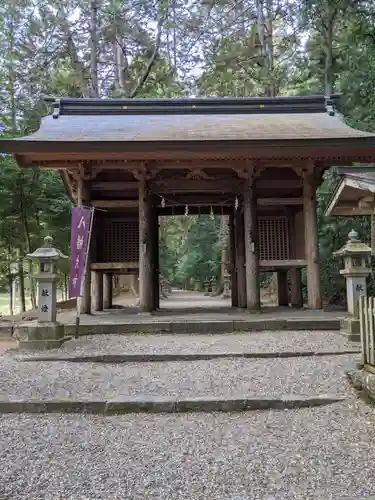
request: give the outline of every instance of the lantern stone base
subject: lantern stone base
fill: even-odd
[[[340,321],[340,333],[345,336],[346,336],[349,341],[358,342],[360,342],[360,320],[357,318],[353,317],[349,317],[345,319]]]
[[[57,348],[61,346],[65,341],[70,340],[71,337],[66,337],[64,325],[56,322],[51,322],[49,323],[22,324],[18,327],[19,345],[20,349],[33,350],[43,350]]]

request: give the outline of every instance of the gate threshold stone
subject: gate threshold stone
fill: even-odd
[[[173,333],[180,334],[213,334],[241,332],[253,332],[283,330],[304,331],[312,330],[321,331],[340,331],[340,319],[334,318],[315,318],[307,317],[285,319],[269,318],[265,317],[240,320],[209,320],[205,319],[197,320],[173,321],[151,321],[119,323],[118,322],[108,323],[98,321],[97,323],[91,324],[81,324],[80,329],[80,336],[103,334],[149,334],[153,333],[158,334],[169,334]],[[65,324],[65,334],[68,336],[74,336],[76,327],[72,324]]]
[[[245,397],[237,398],[204,397],[188,398],[139,396],[137,397],[119,396],[106,401],[92,400],[57,399],[53,400],[0,400],[0,414],[11,413],[41,414],[46,413],[85,413],[105,415],[110,415],[132,413],[176,413],[199,412],[236,412],[262,410],[290,410],[302,408],[326,405],[344,401],[344,397],[334,395],[306,396],[285,395],[278,398],[249,398]]]
[[[233,353],[229,352],[217,353],[163,353],[157,354],[153,353],[147,354],[115,354],[93,355],[67,356],[60,356],[26,357],[20,359],[24,362],[61,362],[84,363],[101,363],[114,364],[150,362],[195,361],[221,359],[225,358],[260,359],[307,357],[334,356],[360,353],[360,349],[353,349],[318,351],[287,351],[265,352],[251,352]]]

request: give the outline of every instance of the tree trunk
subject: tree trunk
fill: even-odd
[[[154,47],[154,49],[150,58],[143,73],[140,77],[135,87],[130,94],[130,98],[136,97],[139,92],[142,88],[148,78],[152,68],[159,54],[163,26],[168,15],[168,8],[166,7],[163,13],[159,14],[159,17],[157,27],[157,32]]]
[[[9,283],[9,290],[10,296],[9,294],[10,304],[10,315],[14,316],[14,289],[13,291],[14,286],[13,281],[14,281],[14,277],[12,274],[11,270],[9,269],[8,281]]]
[[[325,49],[325,95],[328,96],[333,93],[333,39],[334,21],[334,17],[330,12],[327,22],[326,32]]]
[[[120,44],[120,40],[116,39],[113,45],[115,64],[116,69],[115,73],[116,87],[120,89],[126,93],[128,89],[128,61],[126,56],[126,52],[124,46]]]
[[[91,97],[99,97],[98,69],[98,15],[97,17],[98,9],[97,0],[91,0],[90,13],[91,17],[90,28],[90,34],[91,56],[90,61],[91,93]]]
[[[69,55],[71,62],[77,76],[80,81],[79,87],[83,97],[90,97],[90,87],[87,76],[87,72],[84,64],[79,57],[77,48],[73,39],[73,35],[65,13],[63,11],[60,15],[61,17],[60,21],[62,30],[64,34],[67,51]]]
[[[24,231],[27,247],[27,253],[32,253],[33,249],[32,247],[28,216],[25,206],[24,181],[23,172],[19,172],[19,186],[20,208],[20,214]],[[30,260],[28,263],[28,271],[30,290],[30,297],[33,310],[36,308],[36,296],[34,282],[32,276],[32,263]],[[23,279],[24,281],[24,274]]]
[[[273,34],[273,0],[267,0],[266,7],[267,11],[266,24],[266,38],[265,42],[266,46],[266,54],[265,54],[267,66],[267,95],[270,97],[275,97],[274,71],[274,57]]]
[[[264,57],[266,52],[265,33],[265,23],[263,7],[263,0],[256,0],[257,18],[257,25],[259,40],[261,47],[261,56]]]
[[[19,293],[21,312],[25,312],[26,310],[25,292],[24,273],[23,264],[23,260],[21,256],[22,254],[22,250],[18,249],[18,265],[19,287]]]

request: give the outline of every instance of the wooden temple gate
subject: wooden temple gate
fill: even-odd
[[[333,165],[342,165],[358,161],[367,162],[375,159],[375,136],[346,126],[334,113],[335,98],[317,97],[130,100],[112,99],[62,99],[56,101],[53,115],[44,119],[38,132],[28,137],[0,142],[0,150],[13,153],[21,167],[35,167],[60,170],[73,201],[98,208],[95,217],[89,263],[92,273],[87,273],[82,312],[91,312],[91,277],[95,282],[97,300],[93,309],[101,309],[111,303],[110,285],[113,274],[139,273],[141,311],[150,312],[159,307],[158,216],[183,214],[187,205],[190,214],[206,214],[213,213],[229,215],[230,228],[233,305],[256,311],[260,309],[260,270],[266,270],[278,272],[279,303],[286,306],[289,302],[287,273],[289,270],[292,286],[291,305],[302,307],[301,269],[307,268],[308,307],[319,310],[322,306],[319,270],[317,231],[316,190],[326,169]]]

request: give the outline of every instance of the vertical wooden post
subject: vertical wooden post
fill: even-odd
[[[290,268],[291,294],[291,306],[295,308],[302,308],[303,306],[302,287],[301,268]],[[296,212],[292,207],[288,207],[287,210],[288,225],[289,243],[289,253],[290,259],[296,259],[296,245],[297,247],[296,238]]]
[[[288,278],[288,275],[286,270],[281,270],[277,272],[277,277],[278,299],[278,305],[281,306],[288,306],[289,304]]]
[[[230,262],[231,284],[231,301],[232,307],[238,307],[238,288],[237,281],[236,258],[236,253],[235,230],[235,226],[236,220],[234,214],[231,214],[229,220],[229,225],[230,247]]]
[[[375,299],[372,297],[368,297],[368,317],[369,321],[368,340],[369,347],[368,352],[369,356],[368,359],[368,364],[375,367],[375,336],[374,338],[375,330],[374,321],[375,307],[374,309],[375,303]]]
[[[367,297],[362,294],[359,298],[359,326],[361,337],[361,355],[362,359],[361,360],[364,365],[368,363],[367,352],[367,332],[366,315],[365,311],[367,306]]]
[[[303,306],[302,286],[302,282],[301,269],[299,268],[293,268],[290,270],[291,276],[291,303],[292,307],[297,308],[302,308]]]
[[[236,220],[235,225],[235,238],[236,260],[237,288],[238,286],[238,307],[242,308],[246,308],[247,304],[246,285],[245,253],[244,230],[244,218],[243,213],[238,209],[235,215]]]
[[[110,273],[104,273],[103,278],[103,308],[106,309],[110,309],[112,306],[112,289],[113,285],[112,274]]]
[[[100,271],[95,271],[91,274],[93,275],[94,293],[94,299],[93,310],[96,311],[102,311],[103,309],[103,273]]]
[[[258,235],[257,214],[257,207],[253,176],[249,174],[244,194],[244,221],[245,243],[246,277],[247,301],[247,310],[255,312],[260,310],[260,288]]]
[[[303,190],[304,208],[305,243],[305,249],[307,264],[307,279],[308,307],[311,309],[322,309],[322,303],[320,285],[319,255],[318,248],[317,228],[316,197],[316,185],[312,171],[304,171],[304,178]]]
[[[156,223],[155,230],[155,246],[156,244],[155,261],[156,266],[155,273],[155,285],[156,301],[155,308],[158,309],[160,308],[160,263],[159,240],[159,216],[157,211],[155,208],[155,225]]]
[[[139,273],[140,295],[140,308],[141,312],[152,312],[153,308],[153,277],[151,255],[152,257],[151,246],[151,233],[150,229],[151,209],[151,199],[146,180],[142,177],[139,182],[139,242],[140,246],[139,251]]]
[[[160,307],[160,301],[159,278],[159,225],[157,208],[153,206],[151,217],[151,240],[152,262],[153,296],[153,309],[155,310]]]
[[[371,215],[371,255],[374,256],[375,256],[375,201],[374,204],[373,212]]]
[[[83,296],[80,300],[80,313],[91,314],[91,279],[92,247],[91,243],[89,249],[88,247],[86,270],[83,289]],[[87,181],[83,181],[83,172],[80,172],[78,194],[77,198],[78,206],[90,206],[91,200],[91,184]]]

